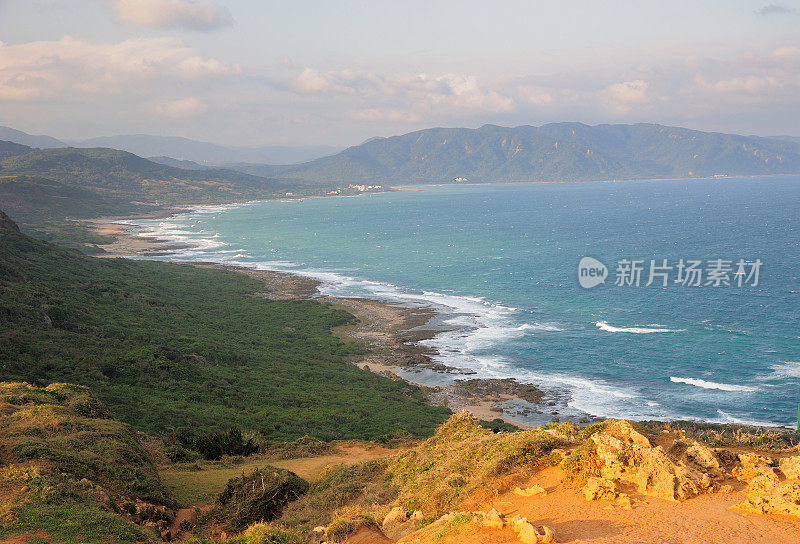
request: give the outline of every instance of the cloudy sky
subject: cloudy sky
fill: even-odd
[[[287,144],[353,145],[373,136],[398,134],[431,126],[536,125],[557,121],[596,123],[654,122],[700,129],[763,135],[800,135],[800,0],[775,3],[762,0],[691,1],[411,0],[0,0],[0,124],[72,140],[102,135],[140,133],[182,136],[232,145]]]

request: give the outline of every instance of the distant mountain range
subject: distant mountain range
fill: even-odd
[[[50,148],[67,147],[67,144],[55,138],[44,135],[31,135],[21,131],[5,126],[0,126],[0,141],[4,141],[11,142],[37,148]]]
[[[511,128],[489,125],[476,129],[452,128],[432,128],[394,137],[375,139],[347,149],[335,155],[314,160],[304,164],[279,167],[259,165],[230,165],[235,168],[254,174],[332,183],[377,183],[408,184],[452,182],[457,179],[479,182],[571,181],[649,178],[685,178],[721,175],[763,175],[800,173],[800,145],[792,140],[705,132],[651,124],[590,126],[579,123],[556,123],[539,127],[525,126]]]
[[[224,170],[226,179],[232,179],[233,171],[252,176],[328,186],[343,184],[408,184],[462,182],[574,181],[649,178],[687,178],[720,175],[767,175],[800,173],[800,138],[791,136],[763,137],[712,133],[652,124],[590,126],[579,123],[555,123],[541,126],[504,127],[489,125],[476,129],[454,128],[431,128],[388,138],[374,138],[330,156],[319,157],[300,164],[268,164],[267,158],[301,159],[304,154],[322,154],[335,148],[234,148],[179,138],[141,135],[100,138],[83,141],[80,145],[101,145],[152,157],[148,167],[180,168],[177,178],[185,179],[189,171],[195,179],[217,180]],[[54,147],[56,140],[47,136],[33,136],[0,126],[0,133],[22,140],[38,142],[44,147]],[[223,161],[222,169],[210,166]]]
[[[204,166],[215,166],[236,162],[256,163],[289,164],[299,163],[333,154],[341,151],[343,147],[325,146],[273,146],[245,147],[225,146],[178,137],[146,135],[142,134],[100,137],[84,140],[64,141],[48,136],[36,136],[8,127],[0,126],[0,139],[39,148],[79,147],[84,148],[104,147],[126,151],[144,157],[166,157],[180,160],[193,161]]]

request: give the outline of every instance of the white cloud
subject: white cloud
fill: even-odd
[[[228,9],[210,0],[111,0],[111,6],[120,22],[140,27],[159,28],[182,28],[201,31],[209,31],[232,25],[233,21]]]
[[[89,42],[66,36],[57,41],[42,41],[11,45],[0,42],[0,100],[23,100],[54,96],[63,97],[65,93],[78,94],[103,94],[142,93],[155,90],[157,86],[170,81],[196,80],[204,77],[233,75],[241,72],[237,65],[229,65],[215,59],[204,57],[194,49],[183,45],[178,38],[139,38],[116,43]]]
[[[629,111],[632,106],[645,104],[651,101],[648,92],[649,83],[640,79],[630,81],[626,81],[610,85],[604,90],[604,94],[613,109],[619,113],[625,113]]]
[[[318,94],[341,93],[352,93],[353,89],[345,85],[338,84],[336,74],[323,75],[313,69],[307,67],[291,82],[291,89],[300,94]]]
[[[748,54],[733,61],[709,63],[697,67],[693,80],[695,89],[707,95],[714,95],[716,99],[736,103],[774,103],[781,102],[790,96],[797,97],[800,92],[800,50],[796,47],[781,47],[762,54]]]
[[[202,101],[195,97],[189,97],[187,98],[164,102],[157,104],[154,109],[156,113],[162,116],[175,119],[181,119],[195,117],[207,111],[207,107]]]
[[[425,74],[421,74],[409,80],[400,80],[401,88],[411,96],[416,98],[422,104],[427,104],[437,107],[442,106],[456,110],[461,110],[495,112],[507,112],[514,109],[514,102],[512,98],[493,90],[483,90],[480,86],[476,77],[469,75],[463,75],[450,73],[438,76],[429,76]]]
[[[307,67],[289,83],[288,89],[298,94],[327,96],[342,95],[352,95],[363,101],[368,101],[371,106],[355,110],[352,117],[358,119],[378,119],[392,121],[407,121],[420,118],[420,113],[447,113],[457,116],[478,111],[491,112],[508,112],[514,109],[514,99],[494,90],[483,90],[475,76],[450,73],[438,75],[418,74],[413,76],[401,77],[346,70],[322,72]],[[383,107],[374,107],[379,102],[386,102]]]

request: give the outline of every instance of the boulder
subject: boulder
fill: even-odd
[[[544,526],[537,527],[531,523],[524,517],[515,516],[511,521],[511,526],[520,541],[524,544],[551,543],[556,542],[555,535],[551,528]]]
[[[684,464],[689,465],[693,464],[698,468],[703,471],[711,477],[717,478],[723,476],[723,470],[717,455],[708,447],[696,441],[692,441],[690,445],[685,452],[683,460]]]
[[[651,446],[650,441],[643,435],[634,429],[628,421],[622,420],[608,420],[605,426],[603,432],[626,442],[645,448],[650,448]]]
[[[604,500],[616,500],[619,494],[615,482],[604,478],[590,477],[585,485],[583,486],[582,491],[587,501]]]
[[[541,485],[536,484],[524,489],[517,487],[514,490],[514,494],[525,497],[542,496],[546,495],[546,491]]]
[[[502,529],[505,525],[504,521],[496,509],[492,508],[491,510],[487,512],[482,514],[482,523],[484,527],[491,528],[495,528]]]
[[[398,540],[415,530],[418,522],[423,518],[422,512],[418,510],[414,511],[410,516],[407,511],[401,507],[393,507],[385,517],[381,525],[382,530],[384,535],[394,541]]]

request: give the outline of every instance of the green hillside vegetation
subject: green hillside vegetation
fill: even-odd
[[[525,126],[511,128],[489,125],[476,129],[452,128],[432,128],[389,138],[374,139],[330,157],[321,158],[304,164],[284,167],[241,165],[235,167],[254,174],[332,183],[361,183],[376,182],[405,183],[450,182],[457,178],[466,178],[472,182],[563,181],[650,178],[689,178],[718,175],[763,175],[800,173],[800,147],[794,142],[765,138],[701,132],[687,129],[650,124],[589,126],[581,123],[555,123],[539,127]]]
[[[28,223],[36,222],[43,217],[55,218],[60,217],[85,218],[101,215],[121,215],[139,212],[147,208],[116,199],[109,199],[89,190],[76,187],[69,187],[45,178],[20,175],[0,176],[0,200],[4,207],[4,211],[21,222]]]
[[[147,532],[122,515],[124,506],[138,501],[153,505],[152,512],[164,512],[154,505],[170,505],[172,501],[159,479],[155,468],[132,428],[111,418],[107,410],[86,388],[67,384],[54,384],[41,388],[22,383],[0,383],[0,494],[0,540],[15,535],[35,533],[39,540],[67,543],[98,542],[132,543],[158,541],[156,534]],[[128,514],[138,509],[128,506]]]
[[[268,440],[288,440],[307,435],[327,440],[345,438],[376,439],[400,431],[426,436],[447,416],[445,409],[426,406],[418,389],[380,377],[346,363],[344,358],[363,349],[336,339],[329,330],[354,318],[349,314],[315,301],[274,301],[261,296],[262,283],[233,272],[156,262],[115,259],[96,259],[25,236],[5,215],[0,214],[0,374],[6,379],[44,385],[55,381],[89,385],[115,417],[149,433],[162,436],[175,431],[186,440],[234,425],[257,432]]]
[[[33,149],[29,147],[21,144],[8,141],[4,141],[0,140],[0,159],[4,159],[28,153]]]
[[[46,178],[65,186],[89,190],[107,198],[153,202],[157,201],[162,204],[198,204],[242,201],[255,198],[262,198],[277,194],[286,189],[286,183],[228,170],[189,170],[158,164],[124,151],[102,148],[58,148],[34,150],[7,157],[0,161],[0,175],[21,174]]]

